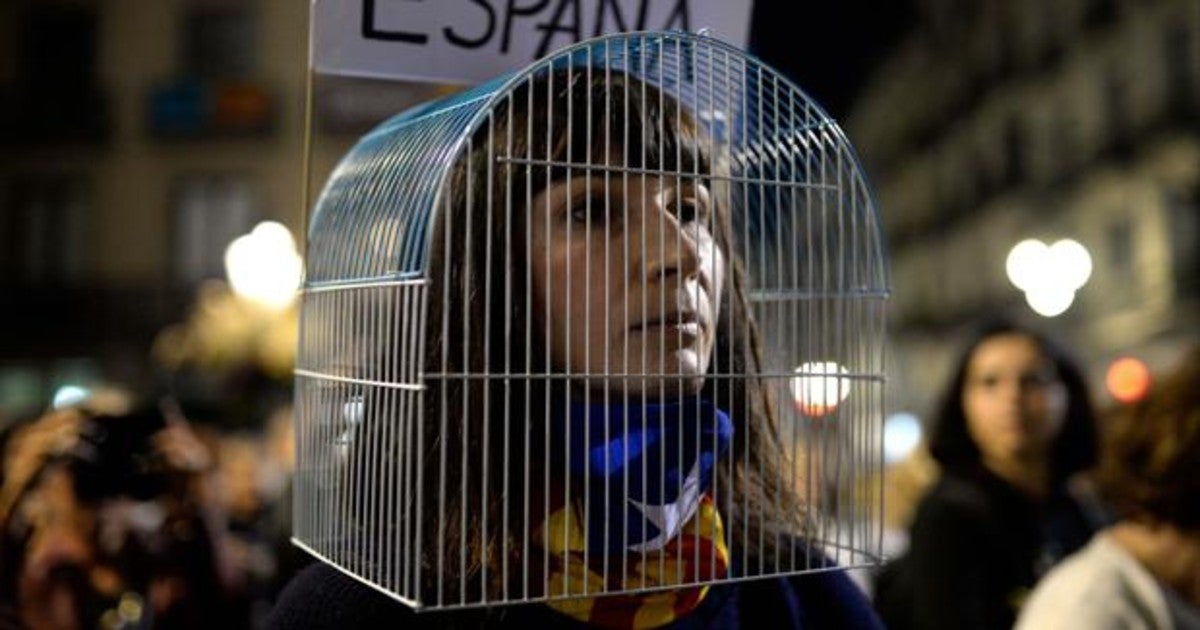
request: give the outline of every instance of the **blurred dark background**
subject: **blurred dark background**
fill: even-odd
[[[1116,357],[1135,356],[1154,374],[1200,335],[1200,205],[1200,1],[1188,0],[931,0],[789,4],[778,0],[756,2],[750,50],[791,77],[843,123],[873,181],[888,234],[894,294],[890,307],[888,412],[926,416],[964,324],[997,312],[1035,323],[1075,348],[1105,406],[1116,402],[1105,388],[1106,371]],[[140,397],[172,391],[192,415],[238,429],[260,430],[268,415],[287,402],[296,316],[290,306],[249,306],[225,284],[225,248],[264,219],[280,222],[296,234],[303,224],[303,120],[306,78],[307,4],[281,0],[7,0],[0,4],[0,356],[0,426],[43,412],[56,399],[110,387]],[[1089,251],[1092,273],[1064,311],[1051,317],[1036,314],[1006,275],[1006,258],[1016,242],[1075,240]],[[319,174],[371,123],[429,94],[430,87],[355,85],[348,100],[332,85],[316,85],[313,170]]]

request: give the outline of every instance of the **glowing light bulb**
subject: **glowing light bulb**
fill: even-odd
[[[58,388],[52,398],[52,408],[59,409],[76,405],[87,399],[91,393],[89,389],[81,386],[68,384]]]
[[[1055,317],[1065,312],[1073,303],[1075,291],[1059,286],[1051,286],[1049,287],[1040,287],[1025,291],[1026,301],[1032,310],[1045,317]]]
[[[1141,400],[1148,394],[1151,383],[1151,378],[1149,370],[1144,362],[1132,357],[1122,357],[1112,362],[1107,370],[1105,380],[1106,387],[1113,398],[1123,403],[1132,403]]]
[[[1073,239],[1062,239],[1049,246],[1036,239],[1027,239],[1017,243],[1010,251],[1005,264],[1007,277],[1016,286],[1024,291],[1027,303],[1032,310],[1045,317],[1054,317],[1065,312],[1073,303],[1076,291],[1083,287],[1090,277],[1092,270],[1091,256],[1083,245]]]
[[[885,420],[884,429],[884,458],[886,463],[895,463],[901,461],[910,455],[920,443],[922,436],[922,428],[919,420],[915,415],[905,412],[900,412],[890,416]]]
[[[1076,241],[1069,239],[1062,239],[1049,246],[1050,259],[1056,282],[1065,287],[1076,290],[1084,286],[1092,274],[1092,259],[1086,248]]]
[[[822,416],[834,410],[850,394],[850,379],[840,376],[848,374],[847,369],[835,362],[808,362],[794,369],[797,376],[792,379],[792,392],[797,407],[802,413],[812,416]]]
[[[233,291],[238,295],[272,309],[279,310],[290,306],[295,299],[302,272],[302,262],[296,249],[295,242],[288,228],[276,222],[261,222],[249,233],[236,238],[227,248],[225,254],[226,273]]]
[[[1046,262],[1049,249],[1044,243],[1036,239],[1026,239],[1016,244],[1010,251],[1006,260],[1006,272],[1009,279],[1017,288],[1025,289],[1034,286]]]

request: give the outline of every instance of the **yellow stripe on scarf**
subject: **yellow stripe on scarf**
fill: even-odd
[[[710,497],[704,497],[692,521],[684,527],[681,534],[662,549],[649,553],[630,552],[625,571],[611,569],[611,558],[589,557],[590,568],[584,562],[585,534],[574,509],[562,508],[552,514],[538,529],[535,535],[551,558],[552,565],[547,584],[549,596],[580,595],[570,599],[554,599],[546,602],[552,609],[581,621],[602,627],[639,630],[664,626],[693,610],[708,593],[708,586],[685,586],[703,577],[722,577],[727,569],[730,556],[724,540],[723,523]],[[674,589],[650,593],[587,597],[588,594],[616,590],[652,589],[658,587]],[[608,585],[596,566],[604,567],[607,562],[610,567]],[[696,545],[700,545],[699,566],[695,565]]]

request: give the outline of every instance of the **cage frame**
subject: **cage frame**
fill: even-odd
[[[849,168],[866,197],[861,201],[874,225],[868,243],[875,257],[878,285],[864,293],[864,297],[886,301],[891,287],[876,198],[852,145],[835,121],[794,83],[744,51],[706,35],[677,32],[628,32],[601,36],[560,49],[521,69],[444,99],[416,106],[385,121],[360,139],[355,148],[407,125],[418,125],[429,116],[473,108],[453,135],[455,140],[443,154],[447,156],[427,179],[432,182],[433,196],[427,207],[407,212],[420,220],[421,243],[414,248],[420,254],[415,266],[388,274],[347,278],[323,278],[321,273],[312,274],[309,260],[301,293],[307,301],[309,295],[367,288],[417,286],[429,284],[430,255],[439,244],[433,242],[437,223],[448,206],[444,197],[455,162],[466,153],[474,136],[489,122],[499,104],[540,72],[553,71],[559,64],[572,64],[584,53],[590,61],[592,52],[616,42],[655,41],[660,47],[670,43],[710,47],[713,52],[736,58],[759,73],[770,72],[773,81],[805,99],[803,105],[821,118],[822,132],[830,134],[830,143],[845,153],[850,163]],[[420,598],[421,519],[417,517],[413,534],[415,548],[406,552],[415,560],[405,570],[404,580],[412,579],[413,589],[406,596],[353,569],[299,535],[293,536],[293,543],[351,577],[417,610],[442,610],[575,597],[569,594],[500,601],[442,602],[431,604]],[[419,314],[413,327],[417,334],[405,340],[415,363],[411,372],[412,383],[347,379],[359,384],[414,391],[416,461],[422,461],[420,433],[426,421],[424,399],[428,375],[423,364],[425,329],[433,286],[420,294]],[[302,355],[294,372],[298,379],[340,379],[334,375],[309,369],[302,364],[307,320],[302,316],[300,328]],[[322,229],[325,209],[320,207],[327,191],[322,192],[309,225],[307,252],[321,251],[313,245],[313,234]],[[757,579],[767,575],[748,575],[705,581],[710,584]],[[294,522],[303,522],[305,505],[299,500],[294,505]],[[882,379],[882,328],[878,341],[880,379]],[[839,570],[848,567],[812,567],[809,571]],[[417,482],[415,504],[421,504],[421,484]],[[683,105],[689,105],[677,92],[668,92]],[[882,451],[882,430],[875,439],[878,451]],[[882,529],[874,548],[882,549]],[[328,181],[338,180],[341,164]],[[301,392],[297,387],[297,409],[301,409]],[[877,509],[882,515],[882,491]],[[784,378],[790,374],[759,375]],[[661,587],[623,591],[657,590]],[[298,445],[304,438],[297,432]],[[864,375],[875,380],[875,373]],[[405,258],[411,259],[411,248]],[[882,399],[877,402],[882,412]]]

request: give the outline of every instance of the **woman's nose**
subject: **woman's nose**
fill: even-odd
[[[1020,378],[1014,379],[1004,379],[1002,386],[1002,394],[1006,400],[1016,403],[1020,403],[1028,394],[1027,388],[1023,385]]]
[[[644,252],[643,269],[648,279],[665,279],[675,275],[685,279],[698,275],[701,265],[699,247],[695,236],[688,231],[678,215],[673,209],[679,202],[672,191],[665,191],[646,196],[643,202],[644,211],[641,215],[641,221],[635,221],[629,230],[636,234],[630,246],[638,247],[639,253]]]

